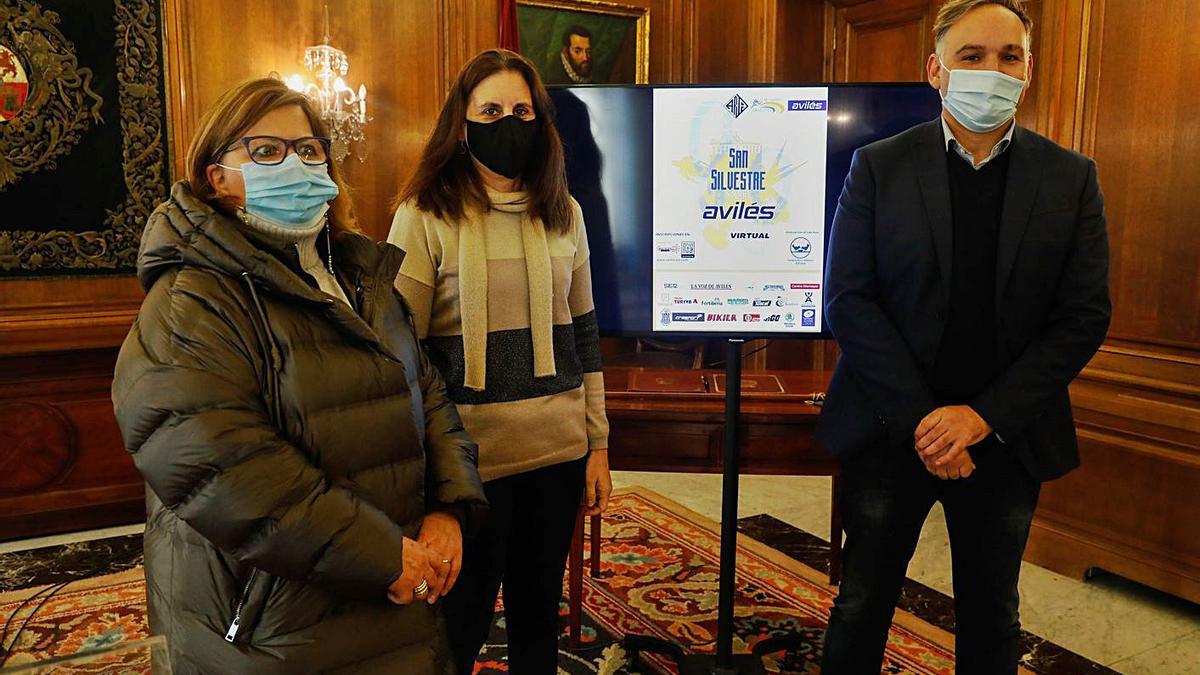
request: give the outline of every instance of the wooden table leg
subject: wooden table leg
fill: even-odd
[[[830,541],[831,545],[830,554],[829,582],[832,586],[840,584],[842,573],[842,527],[840,509],[840,477],[835,474],[832,478],[831,501],[831,524]]]
[[[591,576],[594,578],[600,578],[600,552],[601,538],[602,516],[598,515],[591,517],[590,528],[590,536]]]
[[[583,592],[583,542],[584,513],[581,508],[577,516],[576,526],[572,538],[568,560],[568,579],[569,585],[568,606],[569,643],[574,647],[581,646],[581,627]]]

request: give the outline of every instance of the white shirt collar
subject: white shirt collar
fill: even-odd
[[[992,149],[987,157],[975,167],[974,156],[961,145],[955,138],[944,116],[939,115],[944,134],[945,145],[947,150],[954,149],[958,155],[978,170],[1005,151],[1010,146],[1016,127],[1015,120],[1011,121],[1007,133]]]
[[[577,84],[588,84],[592,82],[590,76],[586,77],[577,73],[569,60],[565,51],[560,51],[560,57],[563,68],[570,79]]]

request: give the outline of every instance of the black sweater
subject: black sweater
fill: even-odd
[[[965,404],[984,389],[999,373],[995,299],[996,291],[997,243],[1006,186],[1010,152],[1005,151],[977,170],[951,147],[946,153],[951,201],[953,229],[953,256],[951,286],[947,322],[935,364],[932,387],[940,405]]]

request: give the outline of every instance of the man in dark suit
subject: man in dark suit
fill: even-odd
[[[1018,574],[1041,483],[1069,472],[1080,462],[1067,386],[1100,346],[1109,325],[1108,248],[1103,206],[1094,162],[1014,124],[1033,67],[1028,43],[1031,23],[1019,0],[946,0],[935,24],[937,51],[928,58],[928,80],[943,96],[941,118],[857,150],[838,205],[829,244],[825,305],[827,321],[842,351],[817,430],[818,442],[838,456],[843,470],[842,515],[846,534],[844,578],[825,639],[823,667],[825,673],[878,673],[895,605],[924,521],[935,500],[942,502],[950,536],[956,616],[957,670],[961,673],[1015,673],[1019,657]]]

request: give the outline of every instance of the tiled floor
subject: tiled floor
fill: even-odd
[[[1065,577],[1027,563],[1021,572],[1022,620],[1023,629],[1121,673],[1156,675],[1197,675],[1200,671],[1200,607],[1112,575],[1102,574],[1086,582]],[[739,517],[767,514],[827,540],[830,526],[829,479],[818,477],[786,477],[742,476],[740,484]],[[721,477],[716,475],[618,472],[613,476],[616,487],[639,485],[650,488],[714,520],[720,520]],[[933,507],[909,571],[910,578],[948,595],[952,595],[948,538],[940,506]]]
[[[90,540],[102,539],[136,533],[141,534],[144,530],[144,524],[128,525],[94,530],[78,533],[72,533],[6,542],[0,542],[0,554],[74,543]]]

